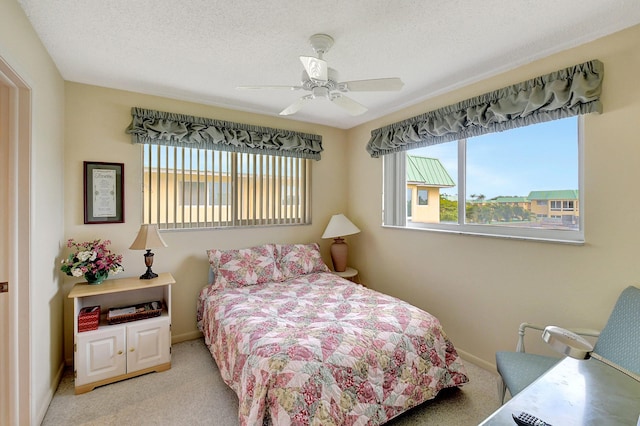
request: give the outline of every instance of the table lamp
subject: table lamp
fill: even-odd
[[[361,232],[351,221],[342,214],[337,214],[332,216],[322,236],[323,239],[334,238],[334,242],[332,244],[330,250],[334,271],[339,272],[343,272],[346,270],[347,262],[348,246],[344,241],[343,236],[352,235]]]
[[[168,247],[160,235],[156,224],[142,224],[136,238],[130,247],[131,250],[146,250],[146,253],[144,254],[145,264],[147,268],[146,273],[140,276],[140,279],[150,279],[155,278],[159,275],[153,272],[151,268],[153,264],[154,253],[151,252],[151,249],[163,247]]]

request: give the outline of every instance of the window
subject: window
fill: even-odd
[[[297,190],[295,184],[291,185],[283,185],[281,189],[281,205],[293,206],[298,203],[297,196]]]
[[[210,194],[213,192],[212,196],[210,195],[210,201],[209,205],[222,205],[229,206],[230,202],[231,186],[229,182],[220,180],[219,182],[212,182],[208,183],[210,189],[209,192]]]
[[[303,224],[310,223],[310,160],[261,154],[253,154],[145,144],[143,148],[144,177],[143,182],[143,223],[157,223],[161,229]]]
[[[551,201],[551,210],[554,211],[573,211],[574,209],[574,201],[564,201],[555,200]]]
[[[184,181],[178,185],[179,196],[178,197],[178,201],[181,205],[185,205],[187,206],[192,205],[197,206],[201,205],[202,206],[206,204],[206,182],[196,182]]]
[[[418,192],[418,205],[428,205],[428,190],[424,189],[419,189]]]
[[[426,204],[426,194],[421,196],[422,191],[431,192],[431,200],[439,200],[439,209],[435,215],[425,216],[395,214],[385,215],[385,225],[489,235],[569,241],[583,241],[580,200],[581,189],[580,164],[582,145],[579,136],[580,117],[570,117],[451,142],[442,143],[385,156],[384,208],[392,210],[401,205],[411,208],[411,199],[394,199],[407,191],[401,188],[416,184],[414,176],[409,180],[391,179],[387,173],[402,173],[409,176],[409,167],[403,168],[398,164],[410,157],[426,158],[439,161],[445,171],[424,179],[433,181],[423,183],[430,191],[418,190],[416,205]],[[449,185],[443,173],[448,175],[455,184]]]

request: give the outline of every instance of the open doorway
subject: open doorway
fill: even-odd
[[[30,285],[29,266],[30,251],[29,242],[30,193],[31,95],[29,87],[9,65],[0,56],[0,284],[0,290],[9,289],[0,293],[0,425],[30,424],[30,404],[29,399],[31,378],[30,369],[30,355],[29,290]]]

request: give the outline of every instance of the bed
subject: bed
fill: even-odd
[[[241,425],[379,425],[434,397],[444,388],[460,386],[469,381],[465,369],[453,345],[434,316],[400,300],[353,283],[333,274],[323,262],[317,244],[267,244],[262,246],[232,250],[207,250],[211,267],[209,284],[201,290],[198,300],[198,326],[226,384],[234,390],[239,399],[239,419]]]

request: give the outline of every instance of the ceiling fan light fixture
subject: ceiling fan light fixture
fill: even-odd
[[[315,99],[323,98],[328,99],[330,99],[330,93],[328,88],[323,86],[317,86],[319,87],[314,87],[312,91],[313,97]]]
[[[329,67],[323,56],[332,47],[334,42],[333,38],[325,34],[314,34],[308,40],[318,57],[306,56],[299,56],[304,68],[300,86],[242,86],[238,88],[249,89],[265,88],[269,89],[288,88],[295,90],[301,89],[311,93],[300,98],[295,102],[280,112],[280,115],[290,115],[299,111],[306,102],[316,99],[327,99],[353,116],[364,114],[367,110],[365,106],[346,96],[342,93],[370,91],[396,91],[402,89],[403,83],[399,78],[385,78],[340,82],[337,71]]]

